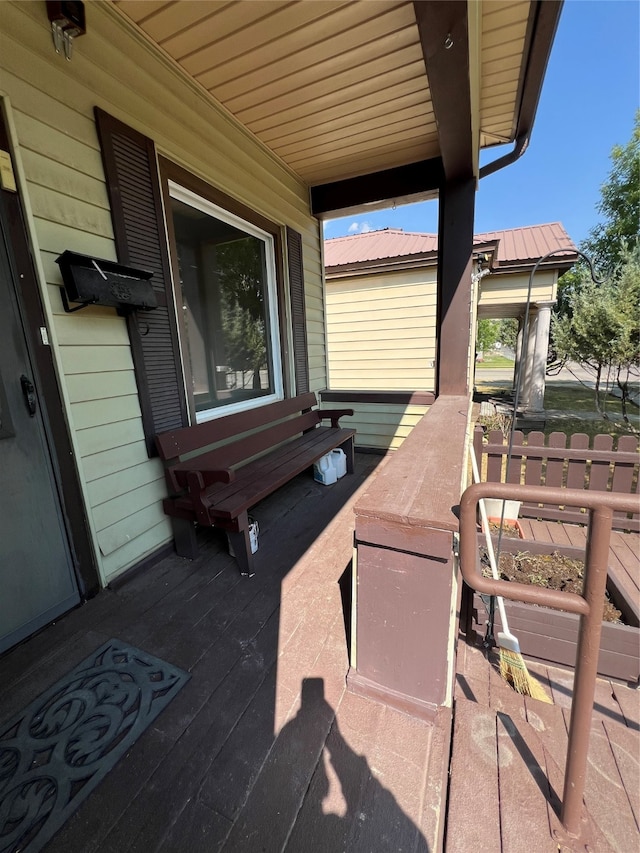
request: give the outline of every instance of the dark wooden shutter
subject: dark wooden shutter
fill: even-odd
[[[299,233],[287,227],[286,231],[289,272],[290,300],[291,304],[296,394],[301,394],[309,391],[309,376],[308,355],[304,287],[304,275],[302,253],[302,238]]]
[[[145,434],[150,455],[155,455],[154,437],[157,433],[187,425],[188,419],[171,285],[170,270],[154,142],[96,107],[95,112],[111,209],[118,261],[153,272],[152,282],[158,301],[158,308],[147,312],[135,311],[127,319]]]

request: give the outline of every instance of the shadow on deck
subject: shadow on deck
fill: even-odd
[[[566,671],[533,665],[555,700],[554,707],[515,695],[477,648],[459,642],[453,725],[453,749],[450,757],[451,710],[443,709],[432,725],[345,690],[349,618],[343,603],[348,603],[355,503],[359,491],[381,462],[376,456],[356,454],[356,473],[327,489],[303,474],[255,509],[261,531],[257,576],[242,579],[218,531],[203,532],[201,554],[194,562],[173,556],[107,590],[0,659],[3,719],[12,716],[105,641],[115,637],[190,671],[192,678],[44,849],[64,853],[112,853],[164,851],[331,853],[421,853],[445,849],[449,853],[483,850],[513,853],[559,849],[552,835],[562,786],[572,675]],[[596,851],[636,849],[638,837],[638,691],[600,680],[596,700],[586,804],[593,821]]]
[[[173,556],[104,592],[0,659],[0,675],[3,687],[2,718],[9,718],[110,637],[120,639],[191,672],[191,680],[44,849],[72,853],[143,851],[340,851],[428,851],[435,848],[442,826],[439,804],[445,788],[450,714],[443,715],[442,726],[426,724],[346,691],[348,614],[344,614],[341,588],[348,587],[352,551],[353,505],[357,491],[379,464],[379,457],[358,454],[356,472],[329,488],[314,483],[309,474],[302,475],[255,509],[261,531],[257,576],[243,579],[217,531],[203,532],[201,555],[192,562]]]

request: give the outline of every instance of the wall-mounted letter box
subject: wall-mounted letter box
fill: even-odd
[[[150,281],[153,273],[106,260],[95,258],[66,250],[56,260],[60,268],[64,284],[62,299],[65,310],[70,313],[91,305],[116,307],[119,314],[126,314],[136,309],[152,309],[158,306],[157,298]],[[74,307],[69,307],[69,302],[80,303]]]

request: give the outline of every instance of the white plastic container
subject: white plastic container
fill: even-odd
[[[331,460],[336,472],[337,479],[341,478],[346,474],[347,470],[346,456],[344,451],[339,447],[331,452]]]
[[[249,536],[251,552],[252,554],[256,553],[259,547],[259,526],[257,520],[253,517],[249,515]],[[228,551],[231,556],[235,557],[236,555],[229,539],[228,540]]]
[[[335,467],[332,462],[332,454],[328,453],[319,459],[313,466],[314,472],[314,480],[325,485],[330,485],[336,482],[337,478],[337,472]]]

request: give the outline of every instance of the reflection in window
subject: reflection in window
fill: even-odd
[[[171,206],[182,295],[182,305],[195,411],[199,412],[280,394],[279,364],[274,333],[275,292],[274,287],[272,237],[201,200],[198,207],[172,196]],[[171,194],[186,196],[186,192],[178,189]]]

